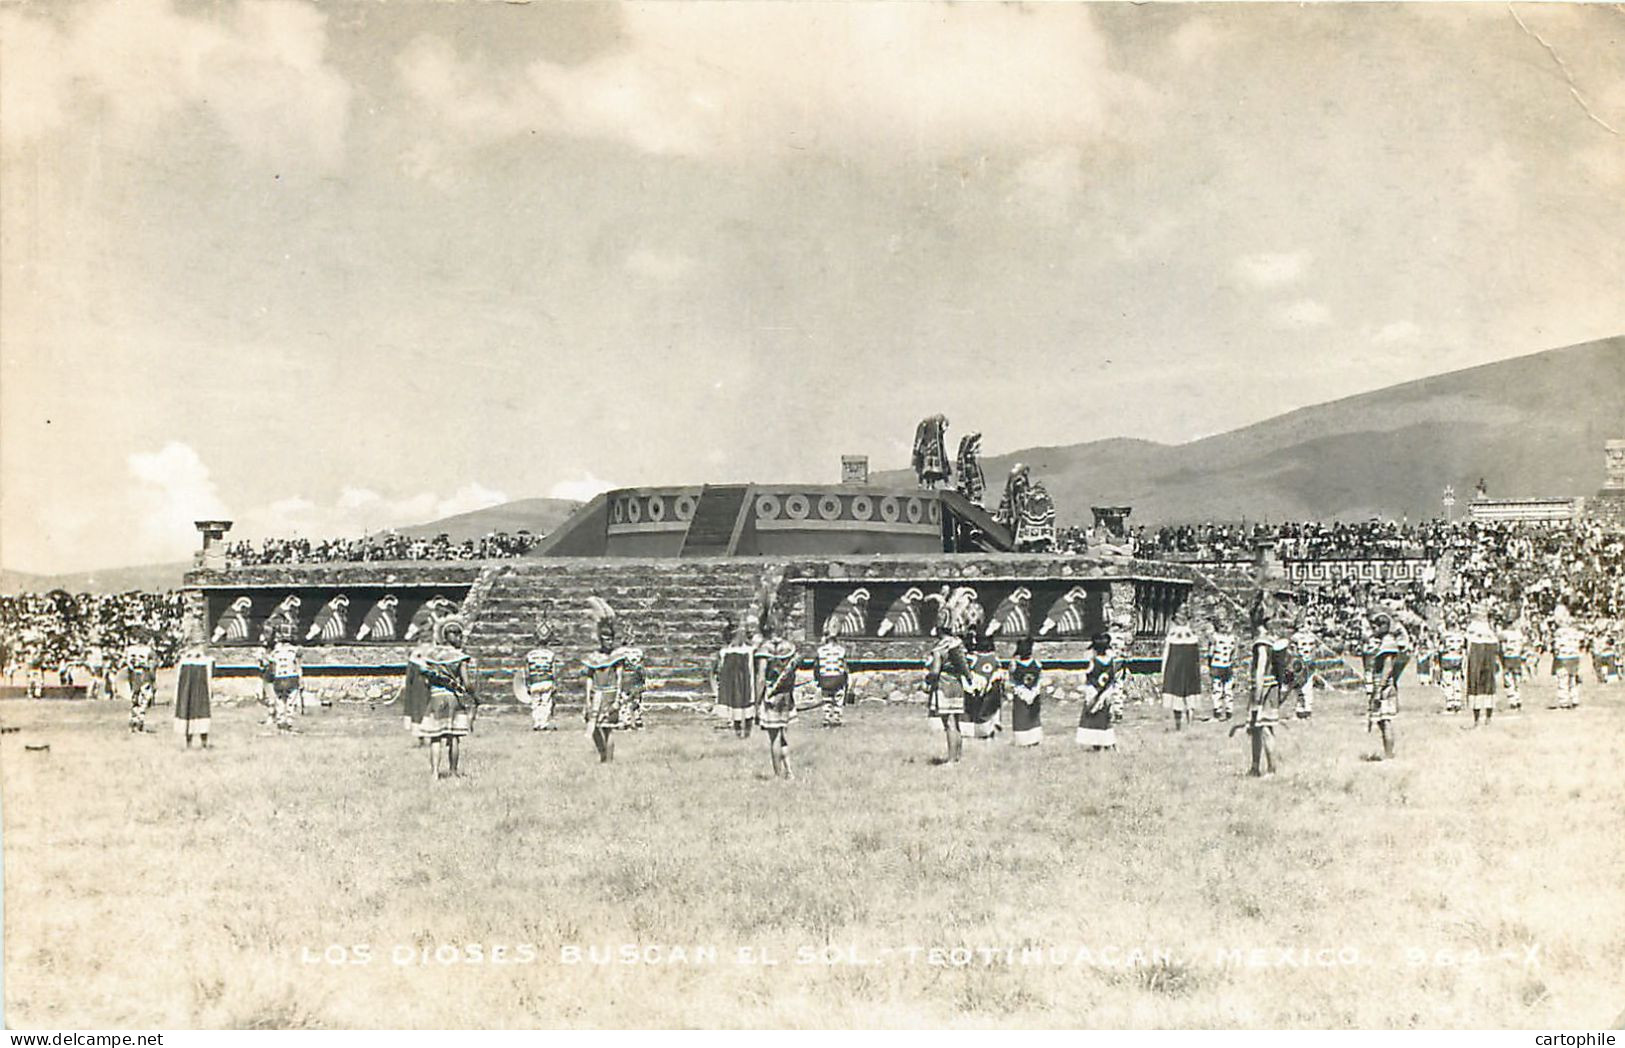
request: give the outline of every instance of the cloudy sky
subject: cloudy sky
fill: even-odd
[[[986,452],[1123,435],[1182,442],[1323,399],[1625,330],[1625,17],[1620,7],[791,4],[175,3],[166,0],[0,6],[0,499],[0,564],[52,571],[184,557],[198,516],[234,516],[241,534],[359,532],[536,494],[584,495],[607,483],[836,479],[842,452],[901,466],[917,418],[936,411],[983,433]]]

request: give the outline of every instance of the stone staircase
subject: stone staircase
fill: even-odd
[[[511,678],[525,652],[535,646],[534,626],[545,611],[559,635],[554,649],[562,656],[560,698],[567,703],[581,699],[585,688],[578,674],[583,655],[596,648],[596,630],[585,598],[596,594],[614,607],[619,620],[635,628],[637,645],[646,652],[649,702],[709,701],[708,667],[720,644],[723,618],[741,622],[769,565],[755,558],[694,558],[679,559],[569,558],[511,562],[488,568],[465,609],[472,620],[467,645],[479,668],[482,696],[488,701],[511,700]]]
[[[687,530],[680,556],[685,558],[730,556],[734,553],[740,524],[739,518],[749,496],[750,488],[746,485],[705,485],[702,490]]]

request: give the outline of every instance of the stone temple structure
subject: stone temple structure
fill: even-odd
[[[384,680],[401,673],[416,636],[435,614],[457,609],[470,621],[468,640],[487,698],[501,702],[538,618],[545,614],[560,632],[559,646],[572,661],[594,644],[586,597],[602,596],[633,629],[649,660],[651,702],[707,699],[707,672],[727,621],[741,622],[760,592],[772,592],[782,629],[810,655],[827,623],[836,621],[861,681],[913,680],[929,647],[940,599],[951,587],[972,586],[985,610],[1002,655],[1023,635],[1034,636],[1044,665],[1060,673],[1083,665],[1090,636],[1111,626],[1133,634],[1133,656],[1153,664],[1173,615],[1191,594],[1196,573],[1184,567],[1111,555],[1010,553],[1010,535],[981,508],[953,491],[849,483],[838,485],[743,484],[623,489],[602,494],[584,506],[527,557],[492,561],[388,562],[230,567],[209,556],[186,579],[188,639],[209,646],[223,675],[249,675],[268,621],[291,618],[311,676]],[[953,549],[967,531],[978,536],[973,548]],[[221,536],[206,531],[212,554]],[[581,683],[565,681],[567,695]]]

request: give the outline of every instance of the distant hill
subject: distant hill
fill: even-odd
[[[53,575],[40,575],[0,569],[0,593],[42,593],[57,589],[73,592],[120,593],[134,590],[160,591],[178,588],[182,585],[184,573],[191,570],[191,560],[171,563],[91,570]]]
[[[581,504],[571,500],[532,497],[396,530],[407,536],[430,538],[445,532],[454,542],[478,538],[496,531],[514,532],[526,530],[538,535],[549,533]],[[0,569],[0,593],[46,592],[56,588],[73,592],[126,592],[132,590],[160,591],[181,587],[185,573],[192,568],[191,560],[173,563],[92,570],[52,575],[40,575]]]
[[[1121,504],[1133,506],[1132,522],[1150,524],[1211,520],[1358,519],[1372,516],[1426,518],[1439,515],[1442,488],[1451,484],[1464,504],[1482,477],[1492,497],[1592,495],[1603,482],[1602,451],[1604,440],[1625,436],[1625,335],[1444,374],[1293,411],[1241,429],[1175,446],[1125,438],[1017,451],[983,460],[994,506],[1010,466],[1023,461],[1049,488],[1062,523],[1088,522],[1090,505]],[[881,483],[911,479],[908,470],[876,474]]]
[[[582,504],[572,500],[548,498],[528,498],[514,501],[413,526],[396,529],[399,533],[412,537],[431,538],[445,532],[453,542],[479,538],[494,532],[515,532],[525,530],[537,535],[549,533],[571,515]]]

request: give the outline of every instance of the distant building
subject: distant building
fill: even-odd
[[[1620,526],[1625,526],[1625,438],[1605,441],[1605,461],[1606,479],[1604,485],[1589,502],[1589,516],[1604,520]]]
[[[1475,498],[1468,506],[1468,517],[1470,521],[1483,523],[1500,522],[1544,524],[1567,524],[1579,520],[1584,512],[1585,498],[1507,498],[1503,499]]]

